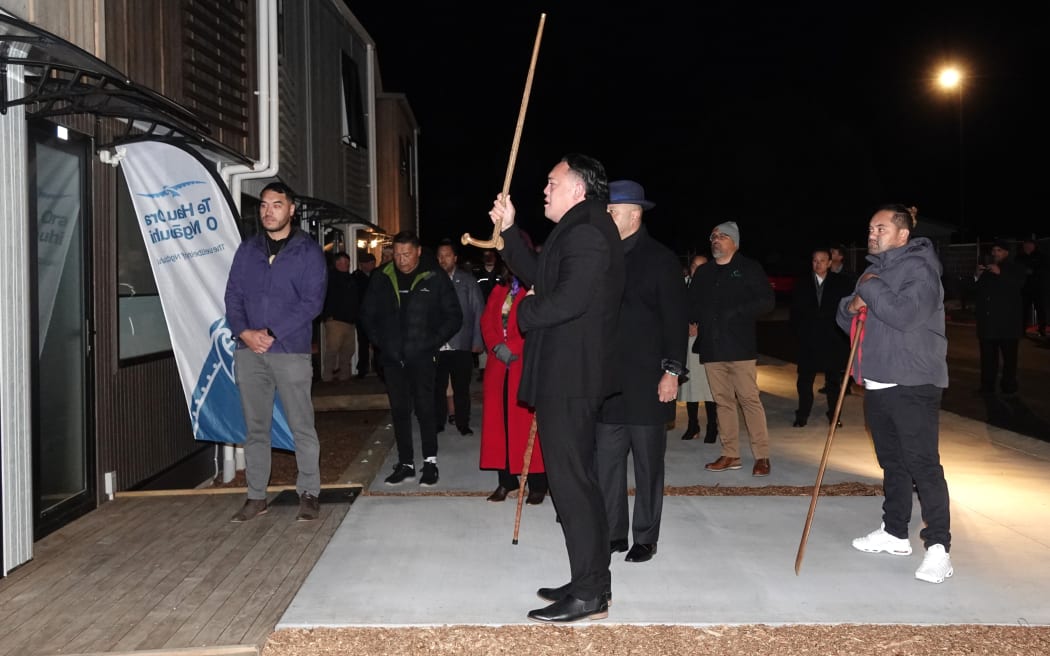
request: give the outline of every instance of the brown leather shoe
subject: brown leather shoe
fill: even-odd
[[[770,460],[767,458],[760,458],[755,461],[752,474],[756,477],[762,477],[770,475]]]
[[[307,492],[303,492],[300,496],[300,503],[298,515],[296,516],[297,521],[312,521],[318,519],[319,515],[319,498]]]
[[[488,496],[487,501],[492,502],[501,502],[505,500],[511,490],[502,486],[498,486],[493,493]]]
[[[232,522],[239,523],[248,521],[268,512],[267,504],[265,499],[247,499],[242,507],[231,519]]]
[[[705,466],[705,469],[710,471],[719,472],[729,470],[736,470],[741,469],[742,466],[740,458],[733,458],[725,456],[720,456],[716,461],[709,463]]]

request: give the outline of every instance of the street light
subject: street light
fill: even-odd
[[[961,69],[953,65],[949,65],[942,68],[937,75],[937,82],[941,89],[947,92],[956,91],[958,102],[958,123],[959,145],[958,151],[959,165],[959,226],[965,230],[965,186],[963,110],[963,100],[964,74]]]

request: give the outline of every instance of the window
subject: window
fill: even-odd
[[[347,53],[342,52],[342,61],[342,142],[354,148],[367,148],[367,141],[365,127],[365,116],[363,108],[363,95],[360,76],[356,63]]]
[[[117,255],[118,331],[118,351],[121,364],[132,364],[131,360],[151,356],[166,356],[171,354],[172,346],[153,272],[139,224],[122,170],[118,168],[117,199]]]

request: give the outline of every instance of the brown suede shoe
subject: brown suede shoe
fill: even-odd
[[[771,470],[770,461],[768,458],[760,458],[755,461],[752,474],[756,477],[761,477],[768,476]]]
[[[300,496],[300,501],[299,512],[296,518],[299,521],[312,521],[318,519],[319,515],[319,498],[307,492],[303,492]]]
[[[733,458],[725,456],[720,456],[716,461],[709,463],[705,466],[705,469],[710,471],[719,472],[729,470],[736,470],[741,469],[742,466],[740,458]]]
[[[267,504],[265,499],[247,499],[242,507],[231,519],[232,522],[239,523],[248,521],[268,512]]]

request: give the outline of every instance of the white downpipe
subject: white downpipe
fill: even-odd
[[[241,208],[241,189],[243,180],[272,177],[277,173],[279,166],[278,115],[277,93],[278,77],[277,0],[258,0],[256,4],[257,10],[258,76],[258,102],[260,159],[250,165],[239,164],[221,167],[220,174],[230,191],[233,201],[239,212]],[[226,445],[223,451],[223,481],[232,481],[237,470],[244,468],[243,448]]]
[[[375,47],[370,41],[366,47],[367,73],[366,80],[368,109],[368,136],[369,160],[370,222],[379,226],[378,207],[377,158],[375,154],[377,150],[376,119],[376,89],[375,70],[377,66],[375,60]]]

